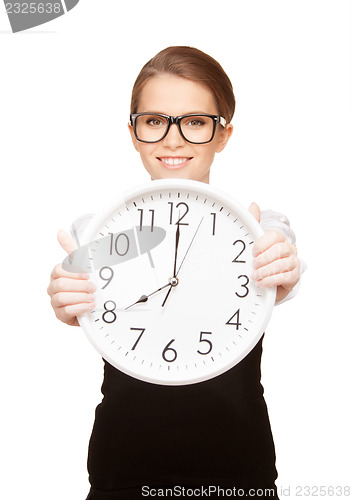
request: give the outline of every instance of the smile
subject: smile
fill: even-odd
[[[167,168],[178,168],[184,166],[188,161],[192,159],[192,157],[158,157],[158,160],[162,162]]]

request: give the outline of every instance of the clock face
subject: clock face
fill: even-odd
[[[252,267],[252,248],[255,240],[262,232],[260,226],[248,212],[226,195],[202,183],[186,180],[156,180],[130,193],[103,213],[93,219],[83,235],[85,246],[79,249],[81,256],[85,253],[92,281],[97,284],[96,309],[80,317],[79,322],[95,347],[108,362],[125,373],[145,381],[161,384],[178,385],[199,382],[220,374],[236,364],[253,348],[263,334],[275,301],[275,289],[260,289],[251,281]]]

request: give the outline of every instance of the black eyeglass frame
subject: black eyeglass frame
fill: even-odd
[[[166,136],[172,124],[176,124],[178,128],[180,134],[183,139],[192,144],[206,144],[212,141],[214,137],[217,123],[225,127],[227,121],[222,116],[202,113],[192,113],[184,115],[176,116],[171,116],[159,113],[144,112],[142,113],[135,113],[130,115],[130,123],[133,128],[134,133],[136,138],[139,142],[148,143],[156,143],[162,141]],[[180,123],[183,118],[194,117],[208,117],[213,119],[213,130],[211,138],[207,141],[201,142],[194,142],[187,139],[184,135],[181,129],[181,123]],[[136,126],[136,122],[138,117],[145,115],[151,115],[164,118],[168,120],[168,124],[166,130],[164,134],[159,140],[155,141],[148,141],[140,139],[137,134]]]

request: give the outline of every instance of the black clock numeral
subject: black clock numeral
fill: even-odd
[[[226,323],[226,325],[231,325],[236,326],[237,331],[238,330],[241,323],[240,324],[239,319],[240,309],[238,309],[231,317]],[[236,317],[236,321],[234,322],[231,321]]]
[[[206,342],[204,343],[208,344],[208,349],[206,352],[202,352],[199,350],[197,350],[198,353],[202,355],[206,355],[210,353],[212,349],[213,346],[211,341],[207,339],[203,338],[203,335],[210,335],[213,333],[211,332],[206,332],[202,331],[201,333],[200,331],[200,338],[199,342]]]
[[[176,206],[176,208],[179,208],[181,205],[185,207],[185,211],[184,211],[183,215],[179,215],[179,219],[175,222],[175,225],[189,225],[189,223],[185,222],[181,222],[181,221],[186,215],[189,211],[189,206],[184,202],[179,202]],[[168,202],[168,203],[170,206],[170,224],[173,224],[173,207],[174,203],[172,202]]]
[[[102,316],[103,321],[109,324],[114,322],[115,321],[117,317],[114,311],[115,311],[116,307],[116,303],[114,301],[110,300],[104,303],[104,307],[105,311]],[[114,305],[112,307],[108,306],[109,303]],[[112,320],[111,318],[112,316]]]
[[[175,361],[177,357],[177,353],[176,350],[170,347],[169,346],[173,343],[175,339],[172,339],[166,346],[163,351],[162,354],[162,358],[167,362],[173,362]],[[166,356],[167,352],[171,353],[171,359],[168,359]]]
[[[215,231],[216,217],[216,213],[211,213],[210,215],[214,216],[213,217],[213,222],[212,233],[213,237],[215,235]]]
[[[121,233],[117,234],[114,245],[114,234],[112,233],[107,233],[111,235],[110,250],[110,255],[112,255],[113,251],[113,247],[119,256],[123,256],[127,254],[130,245],[128,236],[124,233]]]
[[[249,292],[249,290],[247,286],[249,282],[249,280],[248,276],[244,275],[240,275],[239,277],[238,275],[238,279],[244,278],[245,279],[245,283],[241,284],[241,288],[244,288],[245,290],[244,294],[242,295],[240,295],[237,291],[236,294],[237,296],[241,298],[243,298],[247,296]]]
[[[102,285],[102,289],[106,288],[110,283],[114,275],[114,272],[112,268],[105,266],[106,267],[102,267],[99,272],[99,276],[102,280],[107,282],[103,287]],[[108,270],[109,275],[108,277],[104,277],[103,275],[103,271],[106,270]]]
[[[133,331],[141,331],[141,332],[132,348],[131,349],[131,350],[135,350],[135,349],[141,338],[145,330],[145,328],[135,328],[131,327],[130,330]]]
[[[240,247],[241,248],[242,246],[242,249],[240,249],[240,251],[232,262],[241,263],[246,263],[246,261],[244,260],[238,260],[238,259],[242,254],[245,250],[246,246],[243,240],[236,240],[233,244],[234,246],[239,245]],[[238,250],[237,248],[236,252]]]
[[[154,224],[154,216],[155,210],[153,209],[149,209],[149,212],[151,212],[151,222],[150,226],[151,228],[151,232],[153,232]],[[140,213],[140,221],[139,230],[142,231],[143,225],[143,215],[144,209],[138,209],[138,210]]]

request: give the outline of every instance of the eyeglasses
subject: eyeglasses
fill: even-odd
[[[227,121],[219,115],[203,114],[190,114],[178,116],[172,116],[156,113],[136,113],[130,115],[130,122],[133,128],[136,139],[141,142],[150,143],[155,143],[160,141],[165,138],[172,124],[176,124],[181,135],[186,141],[195,144],[203,144],[211,142],[214,136],[217,123],[225,127]]]

